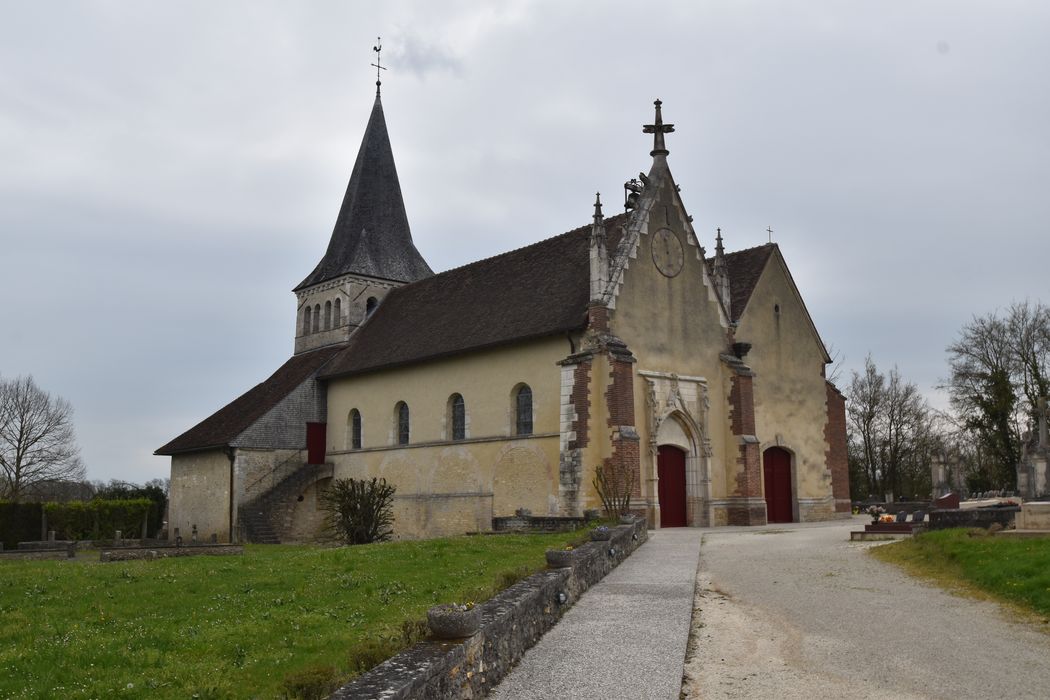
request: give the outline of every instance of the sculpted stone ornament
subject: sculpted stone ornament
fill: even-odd
[[[652,256],[658,270],[667,277],[672,278],[680,273],[684,264],[684,252],[680,241],[672,230],[665,228],[661,228],[655,234],[652,241]]]

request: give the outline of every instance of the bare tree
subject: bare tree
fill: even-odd
[[[870,356],[866,360],[863,374],[854,372],[847,393],[847,428],[853,476],[862,476],[869,495],[881,496],[890,492],[895,497],[924,495],[930,490],[929,459],[938,442],[933,415],[915,384],[905,381],[895,367],[887,375],[881,374]]]
[[[980,444],[981,469],[987,472],[974,481],[992,488],[1012,488],[1016,477],[1015,468],[1020,456],[1022,435],[1026,426],[1035,419],[1037,398],[1050,392],[1050,307],[1038,302],[1025,301],[1012,304],[1002,315],[998,312],[975,318],[962,329],[958,340],[948,347],[951,376],[946,385],[954,408],[965,426]]]
[[[0,497],[18,502],[31,485],[50,480],[83,480],[86,471],[80,459],[72,420],[73,410],[68,401],[44,391],[37,386],[30,375],[9,380],[0,379]]]

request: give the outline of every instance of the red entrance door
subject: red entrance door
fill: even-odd
[[[660,507],[660,519],[661,527],[683,527],[687,525],[686,518],[686,503],[685,452],[680,449],[670,446],[660,446],[658,453],[658,495]]]
[[[307,451],[308,455],[307,460],[307,464],[324,464],[326,456],[326,423],[317,423],[309,422],[306,424],[307,432]]]
[[[784,523],[793,521],[791,475],[791,460],[790,453],[780,448],[774,447],[765,451],[763,458],[763,463],[765,487],[765,497],[767,508],[767,520],[771,523]]]

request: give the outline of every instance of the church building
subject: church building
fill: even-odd
[[[494,519],[526,508],[534,515],[578,517],[602,505],[595,485],[598,473],[631,492],[630,508],[656,528],[813,521],[841,517],[850,511],[844,398],[824,376],[830,359],[777,243],[727,253],[718,230],[712,255],[705,250],[671,174],[660,100],[655,102],[649,170],[627,184],[626,212],[606,217],[598,199],[587,224],[525,247],[436,274],[414,247],[378,91],[327,251],[296,289],[294,354],[268,378],[156,451],[171,458],[169,534],[262,542],[305,541],[316,537],[323,519],[317,496],[333,479],[382,477],[395,486],[395,537],[416,538],[490,530]]]

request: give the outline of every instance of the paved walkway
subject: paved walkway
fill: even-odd
[[[580,599],[554,628],[526,653],[517,667],[488,696],[502,700],[602,698],[675,700],[679,697],[692,610],[701,538],[705,531],[684,528],[650,531],[648,541]]]
[[[1048,625],[1013,619],[996,604],[956,596],[911,577],[867,554],[871,543],[849,543],[849,529],[862,529],[864,517],[853,522],[706,530],[697,589],[698,625],[686,669],[685,697],[707,700],[723,698],[820,698],[883,699],[1050,698],[1050,635],[1039,632]]]

